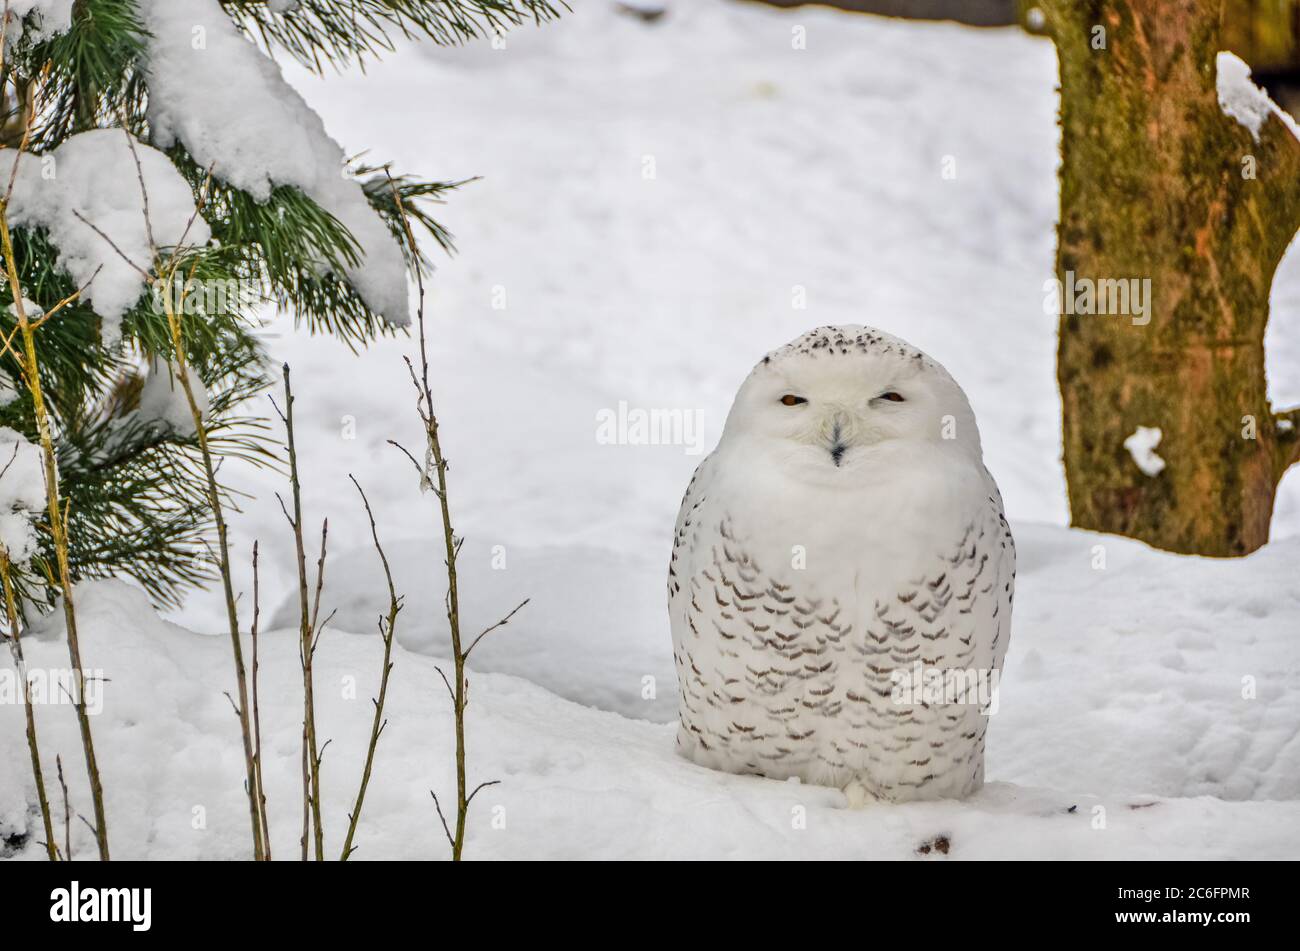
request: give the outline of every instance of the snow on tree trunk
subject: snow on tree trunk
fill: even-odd
[[[1216,556],[1244,555],[1267,542],[1277,482],[1297,457],[1300,410],[1275,413],[1266,396],[1263,341],[1273,274],[1300,223],[1300,146],[1292,122],[1251,83],[1244,63],[1220,51],[1220,5],[1202,0],[1053,0],[1042,6],[1060,61],[1062,148],[1057,266],[1061,305],[1058,374],[1063,406],[1064,459],[1073,525],[1138,538],[1162,549]]]

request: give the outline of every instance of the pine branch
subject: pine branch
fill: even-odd
[[[144,52],[146,35],[133,0],[77,0],[70,30],[38,44],[16,50],[15,69],[28,76],[36,76],[47,63],[50,69],[50,84],[32,131],[32,150],[39,151],[54,147],[74,133],[116,123],[111,117],[128,116],[143,124],[146,92],[139,64]]]
[[[416,39],[422,35],[441,45],[458,45],[469,40],[499,34],[527,22],[538,24],[558,17],[567,4],[538,0],[304,0],[283,14],[274,12],[267,0],[222,0],[223,6],[239,26],[269,49],[280,46],[302,64],[319,73],[328,65],[339,68],[394,50],[394,39]]]
[[[72,669],[80,676],[84,670],[81,659],[69,557],[66,512],[60,499],[57,461],[54,449],[51,423],[44,399],[34,332],[27,317],[7,214],[7,200],[0,202],[0,245],[3,251],[6,273],[22,343],[21,359],[16,351],[9,351],[22,365],[22,375],[31,398],[43,458],[49,529],[57,567],[58,585],[62,598],[69,656]],[[110,858],[107,823],[101,781],[84,695],[81,691],[74,701],[90,785],[96,821],[94,831],[100,859],[106,862]],[[0,52],[7,41],[0,30]]]
[[[406,175],[393,175],[389,166],[358,166],[355,171],[357,176],[362,179],[363,189],[373,209],[383,217],[411,267],[428,267],[427,258],[411,247],[406,238],[403,214],[427,233],[448,254],[455,253],[454,237],[426,211],[422,204],[445,204],[444,195],[467,184],[478,181],[478,177],[452,182],[431,182],[418,180]]]
[[[179,355],[161,299],[148,292],[122,319],[123,348],[104,347],[98,315],[75,298],[41,327],[41,359],[35,371],[45,399],[65,495],[72,503],[67,529],[71,579],[128,574],[145,586],[156,604],[175,604],[186,589],[215,577],[204,539],[213,526],[201,443],[206,440],[217,472],[222,457],[269,464],[264,421],[244,415],[237,404],[267,386],[265,359],[254,335],[252,304],[214,311],[186,303]],[[214,239],[208,248],[156,249],[199,287],[235,281],[316,331],[330,333],[354,349],[397,330],[371,311],[343,276],[360,258],[359,246],[341,223],[296,188],[277,187],[265,203],[218,181],[177,145],[167,153],[201,202]],[[148,39],[135,0],[75,0],[71,29],[37,44],[24,37],[8,47],[0,83],[16,136],[32,153],[46,153],[82,130],[123,127],[148,142],[146,57]],[[439,43],[456,43],[555,17],[565,4],[540,0],[306,0],[280,14],[265,0],[222,0],[233,20],[268,49],[284,49],[314,69],[366,62],[405,38],[428,37]],[[454,240],[429,211],[463,182],[426,181],[396,173],[387,165],[358,165],[352,170],[375,212],[387,223],[413,273],[426,274],[430,263],[405,233],[407,219],[449,254]],[[134,414],[142,364],[155,357],[186,364],[198,374],[213,401],[200,437],[148,426]],[[21,292],[47,313],[78,290],[60,265],[60,250],[40,228],[22,228],[11,235]],[[48,543],[12,580],[19,604],[55,602],[57,554]],[[0,404],[0,423],[35,439],[38,421],[30,400]],[[0,291],[0,337],[16,340],[13,290],[6,281]],[[21,362],[15,352],[0,352],[0,381],[21,384]],[[218,502],[233,505],[232,496],[217,482]]]
[[[325,332],[338,337],[354,349],[378,337],[394,333],[394,328],[369,309],[358,293],[341,275],[360,261],[360,250],[354,238],[338,220],[296,188],[279,185],[265,202],[212,178],[204,213],[218,247],[225,250],[221,266],[262,287],[262,292],[314,332]],[[400,175],[394,180],[407,212],[448,254],[454,250],[453,238],[425,209],[426,204],[442,203],[443,196],[472,180],[434,183]],[[411,267],[427,267],[427,260],[410,252],[391,187],[387,185],[388,166],[360,166],[355,170],[371,206],[385,221]],[[197,193],[210,176],[178,147],[168,154]]]

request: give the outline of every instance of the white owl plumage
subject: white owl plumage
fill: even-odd
[[[1014,545],[996,484],[985,468],[974,414],[964,393],[941,365],[897,337],[863,326],[820,327],[765,356],[738,391],[718,446],[699,466],[686,492],[676,525],[668,582],[670,618],[680,692],[678,749],[685,757],[710,768],[844,788],[850,803],[966,797],[982,786],[987,716],[976,703],[925,702],[926,694],[900,697],[900,676],[909,685],[919,669],[986,676],[1001,669],[1009,638],[1015,567]]]

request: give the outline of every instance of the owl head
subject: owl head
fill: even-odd
[[[723,444],[758,453],[765,463],[784,467],[790,475],[825,483],[851,483],[885,467],[939,460],[946,455],[981,460],[980,438],[972,409],[963,391],[941,365],[902,340],[869,327],[848,325],[814,329],[764,357],[742,385],[724,427]]]

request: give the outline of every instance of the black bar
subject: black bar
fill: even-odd
[[[1096,936],[1183,940],[1199,934],[1220,942],[1273,933],[1297,922],[1292,863],[975,863],[926,860],[834,869],[799,866],[684,864],[659,869],[569,867],[548,872],[499,864],[401,863],[83,863],[11,862],[0,864],[0,905],[5,939],[27,936],[91,937],[101,933],[128,940],[159,938],[209,941],[249,936],[251,928],[268,938],[288,926],[297,937],[381,934],[399,928],[433,936],[441,926],[473,904],[490,913],[464,919],[486,937],[503,924],[530,921],[558,941],[566,931],[576,940],[606,916],[666,930],[689,917],[693,933],[703,928],[736,937],[752,928],[769,940],[785,922],[806,935],[810,917],[828,916],[838,932],[859,922],[875,935],[878,925],[893,922],[920,938],[929,930],[946,942],[979,933],[1082,937]],[[84,909],[101,903],[100,889],[148,889],[148,929],[143,931],[143,891],[128,906],[116,891],[102,904],[121,909],[118,922],[54,921],[51,915],[67,917],[74,880]]]

